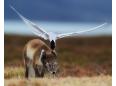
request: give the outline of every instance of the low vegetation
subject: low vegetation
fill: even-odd
[[[112,37],[110,36],[89,37],[67,38],[58,40],[56,50],[58,54],[59,71],[57,75],[57,78],[53,78],[49,77],[49,74],[44,77],[46,78],[36,79],[38,78],[28,80],[24,79],[24,68],[22,58],[22,50],[25,44],[30,40],[36,38],[36,37],[17,36],[11,35],[5,35],[5,56],[4,60],[5,66],[4,70],[5,86],[111,86],[112,76]],[[49,44],[46,40],[45,42],[49,45]]]
[[[46,78],[32,79],[32,78],[27,80],[25,79],[9,79],[7,80],[6,78],[5,82],[5,86],[112,86],[112,77],[110,76],[99,76],[95,77],[83,77],[79,78],[73,77],[59,78]]]

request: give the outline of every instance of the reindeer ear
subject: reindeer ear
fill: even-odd
[[[56,48],[55,47],[55,42],[52,40],[50,43],[51,50],[52,49]]]

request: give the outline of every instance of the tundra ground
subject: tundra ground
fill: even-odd
[[[7,80],[6,78],[5,82],[5,86],[112,86],[112,77],[110,76],[98,76],[96,77],[80,77],[82,78],[72,77],[58,78],[43,78],[39,79],[41,78],[37,79],[32,79],[32,78],[27,80],[25,79],[9,79]]]
[[[37,37],[16,36],[13,35],[5,35],[5,56],[4,60],[5,66],[4,70],[5,86],[30,86],[28,85],[33,86],[111,86],[112,76],[112,37],[110,36],[89,37],[67,38],[58,40],[57,41],[57,45],[56,50],[58,55],[59,71],[58,76],[57,78],[45,77],[41,79],[32,79],[28,80],[24,79],[24,69],[22,57],[22,51],[24,46],[28,41]],[[45,42],[49,45],[49,44],[46,40]]]

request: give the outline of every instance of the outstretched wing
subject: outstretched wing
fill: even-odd
[[[104,23],[98,26],[87,30],[76,32],[69,33],[61,34],[58,35],[57,38],[58,39],[66,37],[70,37],[71,35],[71,37],[76,36],[79,34],[80,34],[91,31],[95,30],[107,24],[108,23]]]
[[[31,29],[34,34],[40,37],[45,39],[46,41],[49,37],[49,36],[47,32],[45,30],[41,29],[35,24],[29,20],[27,19],[23,16],[12,6],[10,6],[12,10],[16,12],[18,14],[16,15],[20,15],[19,16],[25,23],[26,24],[32,28],[33,29]]]

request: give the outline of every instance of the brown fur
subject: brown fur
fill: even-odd
[[[26,51],[27,53],[27,48],[35,50],[34,51],[34,55],[32,61],[33,65],[40,64],[39,60],[39,56],[41,52],[42,49],[44,49],[46,53],[47,56],[48,54],[48,57],[53,57],[50,55],[54,55],[50,53],[52,52],[50,51],[52,51],[44,42],[39,39],[34,39],[30,41],[25,45],[23,52],[24,61],[24,65],[27,65],[25,64],[29,63],[29,60],[31,62],[29,58],[27,56]],[[53,50],[53,52],[54,52],[54,51]]]
[[[43,77],[44,75],[44,70],[46,62],[51,61],[53,60],[56,55],[55,50],[50,49],[44,42],[39,39],[34,39],[30,41],[25,45],[23,52],[23,56],[25,68],[26,69],[25,72],[25,77],[28,78],[29,76],[29,69],[32,65],[33,67],[35,72],[35,76],[39,77]],[[43,54],[40,60],[41,51],[44,50]],[[45,57],[44,55],[45,53]]]

